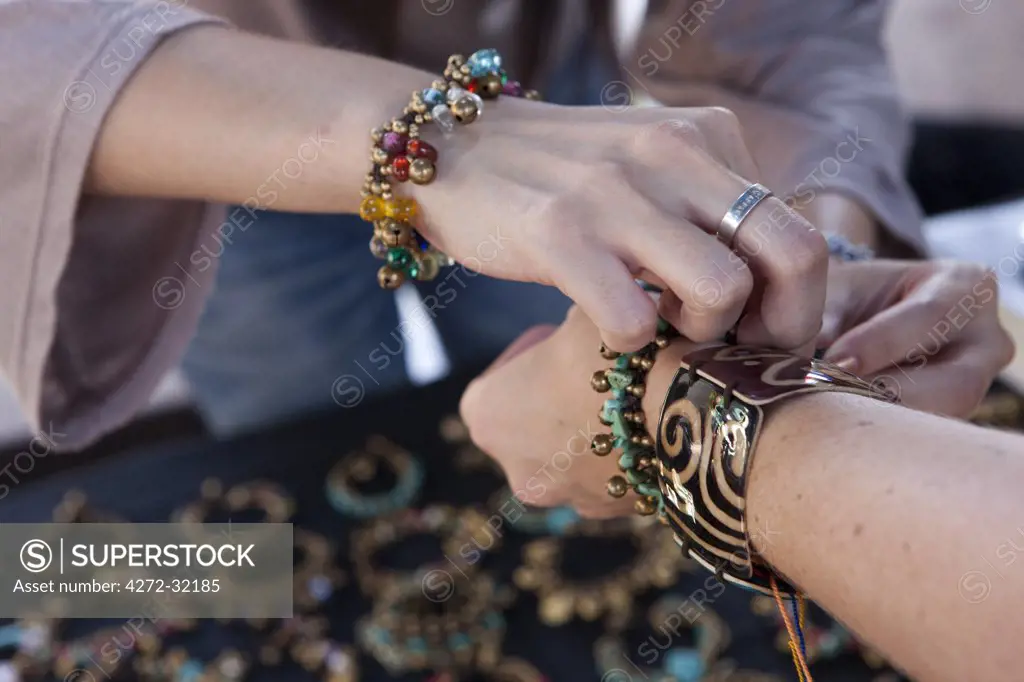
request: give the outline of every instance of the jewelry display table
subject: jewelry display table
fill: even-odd
[[[131,521],[162,522],[199,497],[206,479],[218,478],[223,490],[260,480],[280,489],[291,499],[294,527],[318,534],[333,543],[336,559],[305,564],[297,591],[310,615],[283,631],[284,623],[202,622],[180,633],[168,624],[154,624],[143,653],[123,657],[120,666],[70,650],[67,642],[86,642],[89,632],[102,629],[98,642],[129,639],[120,622],[66,621],[26,638],[23,625],[7,625],[7,653],[44,659],[45,636],[54,636],[61,661],[45,663],[46,676],[23,673],[20,679],[66,679],[70,682],[161,679],[195,682],[237,680],[477,680],[579,682],[770,681],[796,679],[788,651],[781,649],[774,604],[733,587],[718,586],[712,577],[683,563],[658,524],[639,530],[616,523],[580,522],[570,510],[518,512],[485,457],[463,441],[455,422],[443,420],[454,412],[464,382],[455,379],[350,409],[339,408],[301,422],[225,442],[192,439],[129,452],[85,468],[14,486],[0,506],[0,523],[49,521],[71,488],[84,492],[89,518],[109,513]],[[446,641],[479,652],[478,665],[497,662],[498,670],[450,676],[437,669],[403,673],[400,661],[393,675],[374,657],[396,643],[366,618],[381,601],[370,596],[421,566],[430,566],[431,586],[421,571],[388,597],[404,620],[483,619],[484,625],[461,639],[454,634]],[[845,632],[812,609],[807,626],[809,659],[816,679],[834,682],[899,680],[868,652],[859,650]],[[368,481],[352,485],[349,496],[326,495],[325,482],[338,462],[388,441],[412,456],[417,475],[400,462],[398,477],[358,461],[344,467],[345,476]],[[399,517],[354,518],[374,513],[373,505],[351,506],[376,488],[378,508],[408,501],[413,509],[435,509],[428,513],[398,512]],[[406,631],[406,642],[420,660],[446,660],[459,655],[435,651]],[[261,514],[236,509],[211,521],[257,521]],[[435,610],[401,611],[426,596]],[[330,619],[326,632],[310,624],[318,614]],[[462,525],[448,523],[440,509],[459,516]]]

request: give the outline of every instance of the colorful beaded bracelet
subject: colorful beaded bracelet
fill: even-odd
[[[599,434],[592,439],[591,449],[597,456],[606,456],[616,449],[622,450],[617,464],[624,475],[617,475],[609,479],[607,488],[610,495],[617,498],[623,497],[631,488],[641,496],[636,503],[636,511],[644,516],[659,513],[662,507],[661,494],[658,483],[654,441],[647,428],[641,401],[645,393],[645,382],[658,351],[668,346],[676,331],[663,320],[659,320],[657,335],[654,341],[636,352],[621,354],[602,346],[601,353],[605,359],[615,359],[615,367],[597,372],[591,378],[591,387],[600,394],[611,391],[612,397],[604,401],[599,417],[603,424],[612,428],[612,434]]]
[[[486,574],[477,574],[460,583],[456,591],[452,582],[444,581],[439,590],[428,590],[425,582],[418,580],[393,582],[374,602],[372,612],[357,623],[357,640],[392,676],[425,669],[446,670],[492,669],[499,661],[506,628],[503,612],[514,599],[514,591],[498,584]]]
[[[341,459],[329,472],[325,480],[326,496],[332,507],[341,514],[361,519],[373,518],[405,508],[414,502],[421,490],[425,474],[423,467],[416,456],[381,436],[371,436],[363,448]],[[368,493],[360,490],[358,484],[369,482],[379,475],[382,466],[390,467],[395,477],[395,484],[389,491],[378,493]]]
[[[387,263],[378,270],[378,282],[383,289],[395,289],[408,279],[427,281],[434,279],[442,267],[452,264],[451,259],[428,243],[411,224],[418,211],[414,199],[395,197],[393,184],[408,181],[421,185],[430,184],[436,177],[437,149],[420,137],[420,126],[433,121],[447,135],[458,124],[470,124],[481,115],[485,99],[495,99],[501,95],[539,99],[537,91],[525,90],[519,82],[508,79],[503,67],[502,56],[494,49],[476,51],[467,59],[460,55],[450,56],[442,79],[434,81],[430,87],[415,92],[400,116],[371,131],[373,146],[371,152],[372,170],[365,178],[359,212],[362,219],[374,224],[374,235],[370,243],[371,254]]]

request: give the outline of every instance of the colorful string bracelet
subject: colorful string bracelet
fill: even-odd
[[[370,253],[387,263],[378,270],[378,282],[383,289],[395,289],[408,279],[426,281],[434,279],[442,267],[453,264],[450,258],[432,246],[412,225],[418,211],[414,199],[395,196],[395,185],[409,181],[422,186],[436,179],[438,154],[435,147],[421,138],[421,126],[433,122],[447,135],[459,124],[470,124],[482,115],[485,100],[497,99],[501,95],[539,99],[538,92],[524,89],[518,81],[510,80],[504,72],[502,56],[493,48],[474,52],[468,59],[458,54],[450,56],[442,79],[435,80],[430,87],[414,92],[409,103],[398,117],[371,131],[372,147],[370,156],[373,166],[366,176],[361,194],[360,217],[374,225],[374,235],[370,242]]]

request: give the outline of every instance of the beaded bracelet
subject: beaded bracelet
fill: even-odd
[[[417,204],[413,199],[396,197],[393,193],[394,183],[409,181],[421,185],[430,184],[436,177],[437,150],[420,137],[420,126],[433,121],[447,135],[458,124],[469,124],[478,119],[483,110],[485,99],[495,99],[500,95],[538,99],[537,91],[526,91],[518,81],[509,80],[502,66],[503,60],[495,49],[475,51],[467,60],[461,55],[450,56],[442,79],[434,81],[430,87],[415,92],[400,116],[371,131],[373,145],[371,153],[372,169],[365,178],[359,212],[362,219],[374,224],[374,235],[370,243],[371,254],[387,263],[378,270],[378,282],[383,289],[395,289],[407,279],[429,281],[437,276],[441,267],[452,264],[451,259],[428,243],[411,224],[417,213]]]
[[[618,630],[626,626],[632,616],[635,595],[652,587],[666,588],[674,584],[679,574],[689,565],[680,554],[671,533],[658,524],[642,529],[635,524],[622,534],[635,545],[637,552],[629,563],[591,580],[571,583],[562,575],[561,568],[565,548],[564,541],[558,538],[542,538],[529,542],[522,550],[522,565],[515,570],[512,580],[519,589],[537,594],[539,620],[551,627],[559,627],[578,617],[585,621],[595,621],[603,617],[608,628]],[[618,534],[604,534],[613,538]]]
[[[406,507],[414,501],[421,489],[424,477],[423,467],[415,456],[381,436],[372,436],[367,441],[363,449],[340,460],[328,473],[325,484],[328,501],[335,510],[342,514],[362,519],[377,517]],[[353,483],[371,481],[378,472],[381,462],[391,468],[397,479],[396,485],[388,492],[377,494],[366,494],[359,491]]]
[[[181,507],[172,514],[172,519],[179,523],[206,523],[209,516],[218,507],[234,515],[249,510],[260,510],[265,514],[264,523],[287,523],[294,513],[294,501],[276,484],[263,481],[256,481],[235,485],[225,493],[222,484],[217,478],[208,478],[201,484],[200,498]]]
[[[868,260],[872,260],[875,255],[873,250],[866,246],[854,244],[844,236],[836,234],[826,235],[830,257],[846,262],[852,262]]]
[[[394,677],[406,672],[426,669],[443,670],[492,669],[500,659],[501,645],[505,635],[506,624],[503,612],[512,602],[515,592],[497,584],[486,574],[478,574],[460,583],[458,589],[449,584],[443,586],[450,589],[443,594],[427,590],[420,580],[394,582],[375,600],[371,613],[357,624],[357,638],[365,649]]]
[[[668,346],[676,331],[663,320],[659,320],[656,340],[636,352],[620,354],[607,348],[602,344],[601,353],[604,358],[616,360],[613,368],[595,372],[591,379],[591,387],[599,393],[612,392],[612,397],[604,402],[599,417],[603,424],[612,428],[612,434],[599,434],[592,439],[591,449],[597,456],[606,456],[617,448],[623,450],[617,463],[624,475],[617,475],[609,479],[607,487],[609,495],[618,498],[623,497],[631,488],[641,496],[635,506],[637,512],[643,515],[659,514],[662,504],[658,483],[654,441],[646,426],[646,419],[641,403],[645,390],[646,377],[653,366],[657,352]]]
[[[449,505],[437,504],[419,510],[407,509],[388,517],[382,517],[353,532],[351,539],[351,557],[360,589],[368,596],[375,596],[392,583],[411,578],[412,574],[428,575],[450,565],[461,576],[471,576],[478,570],[482,555],[500,546],[500,538],[489,534],[486,544],[479,541],[478,534],[490,532],[483,514],[473,509],[458,509]],[[441,537],[444,561],[421,566],[418,571],[412,572],[388,569],[375,564],[374,558],[381,549],[417,534],[433,534]]]

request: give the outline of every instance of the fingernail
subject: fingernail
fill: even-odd
[[[837,366],[845,371],[855,373],[859,365],[857,358],[853,357],[845,357],[833,362]]]

